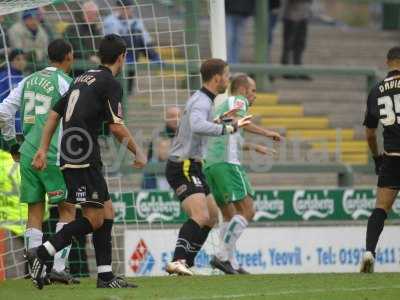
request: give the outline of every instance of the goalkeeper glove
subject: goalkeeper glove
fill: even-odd
[[[235,133],[237,131],[238,127],[238,126],[237,122],[235,122],[231,124],[224,124],[223,126],[222,135],[231,134]]]

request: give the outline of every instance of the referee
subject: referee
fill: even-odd
[[[194,275],[189,268],[193,266],[195,257],[206,240],[211,229],[217,221],[218,209],[211,195],[202,171],[202,160],[205,154],[208,136],[218,136],[236,133],[237,129],[250,123],[251,115],[229,124],[227,118],[231,117],[239,108],[234,108],[213,121],[213,112],[214,100],[218,94],[224,93],[229,83],[229,67],[225,61],[218,59],[209,59],[202,64],[200,71],[203,82],[203,87],[189,98],[180,122],[176,137],[174,138],[166,168],[166,177],[170,185],[181,202],[183,210],[188,214],[189,218],[180,229],[172,262],[168,263],[166,270],[169,274],[188,275]]]

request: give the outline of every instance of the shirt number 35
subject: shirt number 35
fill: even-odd
[[[388,96],[381,97],[377,99],[378,101],[378,106],[384,106],[379,110],[379,114],[381,118],[380,120],[384,126],[388,126],[396,124],[394,123],[400,124],[400,117],[396,117],[396,113],[400,114],[400,94],[398,94],[393,96],[393,100],[392,101],[392,97]]]

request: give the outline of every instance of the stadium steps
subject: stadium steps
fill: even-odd
[[[275,100],[277,104],[271,105],[266,104],[261,101],[257,101],[250,111],[256,118],[261,118],[260,122],[262,126],[270,128],[284,130],[288,141],[301,140],[309,145],[309,150],[315,153],[322,152],[326,152],[330,161],[342,161],[354,165],[362,165],[368,163],[368,148],[366,142],[361,140],[359,141],[355,140],[356,135],[354,129],[344,129],[338,130],[330,128],[330,118],[327,116],[304,116],[304,107],[299,104],[295,105],[291,104],[280,104],[277,94],[269,93],[264,96]],[[301,156],[305,153],[304,145],[302,145]],[[338,149],[339,153],[336,153]]]
[[[278,102],[278,95],[275,93],[257,93],[257,99],[254,107],[259,107],[272,105],[276,105]]]
[[[299,117],[304,115],[304,110],[303,106],[299,105],[271,105],[269,106],[256,106],[251,108],[249,112],[249,113],[253,115],[257,115],[263,117]]]
[[[355,136],[355,131],[352,129],[340,129],[340,133],[335,129],[310,129],[302,130],[296,129],[286,130],[286,137],[289,139],[298,139],[314,141],[319,140],[336,141],[339,134],[342,140],[345,141],[353,140]]]
[[[352,153],[348,154],[342,154],[342,161],[348,163],[352,165],[364,165],[368,164],[368,162],[369,158],[368,153],[357,153],[353,154]]]
[[[333,153],[337,151],[338,148],[342,153],[350,154],[357,153],[363,153],[368,154],[368,146],[366,142],[364,141],[348,141],[346,142],[313,142],[312,141],[311,146],[313,150],[321,150],[321,149],[329,151],[329,153]]]
[[[328,118],[324,117],[284,117],[286,118],[280,117],[275,117],[271,118],[263,118],[260,123],[264,126],[271,128],[297,129],[321,129],[328,128],[329,124]]]

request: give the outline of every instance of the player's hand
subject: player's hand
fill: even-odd
[[[380,171],[381,168],[383,164],[383,160],[384,158],[382,154],[381,154],[377,156],[375,156],[373,157],[375,165],[375,171],[376,175],[379,175]]]
[[[253,116],[251,115],[249,115],[244,117],[240,119],[239,119],[235,122],[237,126],[237,128],[240,128],[245,126],[251,123],[251,120]]]
[[[42,170],[46,169],[47,165],[47,153],[43,149],[39,149],[36,153],[33,159],[32,164],[33,168],[37,170]]]
[[[247,125],[251,123],[251,119],[253,116],[251,115],[249,115],[237,120],[233,123],[232,124],[224,125],[223,135],[224,134],[232,134],[236,132],[237,132],[238,129]]]
[[[283,138],[278,132],[270,131],[269,131],[267,135],[270,138],[274,141],[276,141],[280,142]]]
[[[140,169],[144,168],[147,163],[147,159],[145,155],[141,152],[140,151],[136,153],[135,160],[133,164],[133,167],[139,169]]]
[[[264,155],[268,155],[273,156],[277,154],[277,151],[261,145],[256,145],[255,147],[255,151],[260,154]]]

